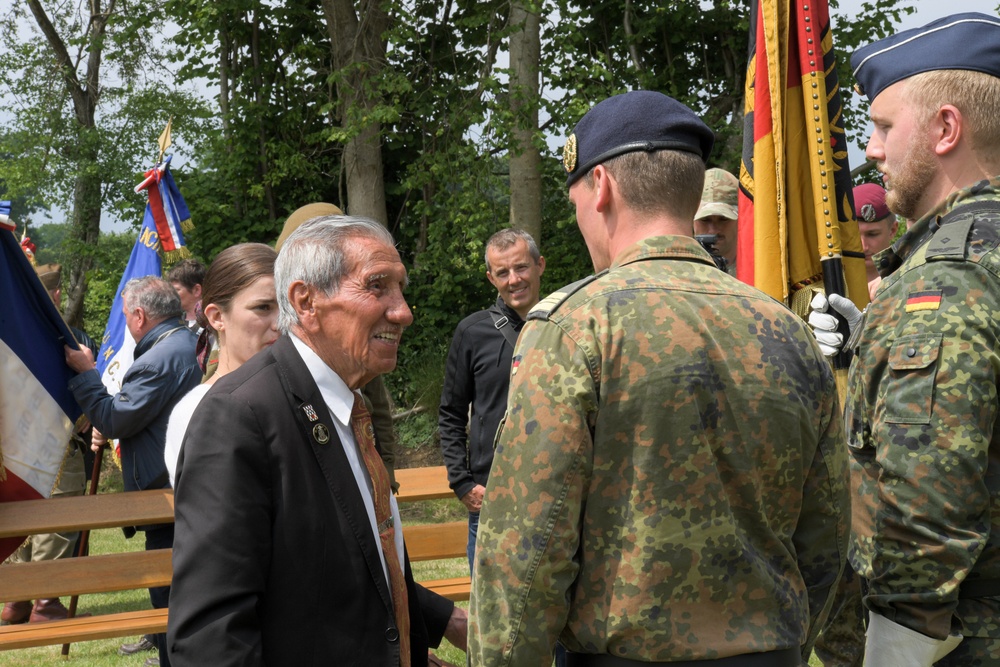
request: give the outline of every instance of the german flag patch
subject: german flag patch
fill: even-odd
[[[908,296],[905,305],[905,312],[909,313],[918,311],[935,310],[939,309],[942,298],[942,291],[924,291],[912,293]]]
[[[523,355],[518,355],[512,359],[512,370],[511,375],[513,376],[517,371]]]

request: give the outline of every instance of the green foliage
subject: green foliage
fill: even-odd
[[[395,429],[401,446],[410,449],[416,449],[427,446],[434,447],[439,446],[436,438],[437,430],[437,414],[436,410],[426,410],[409,416],[395,423]],[[438,397],[440,394],[440,387],[438,387]]]
[[[95,250],[93,266],[87,275],[88,287],[84,301],[84,320],[82,328],[100,345],[118,285],[122,277],[137,236],[137,233],[102,233],[100,241]]]

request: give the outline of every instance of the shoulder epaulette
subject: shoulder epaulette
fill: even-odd
[[[588,284],[606,273],[606,270],[597,274],[588,276],[585,278],[567,285],[552,293],[543,299],[531,309],[527,316],[527,320],[547,320],[552,313],[572,295]]]
[[[940,227],[928,243],[926,256],[928,260],[936,258],[949,259],[965,259],[967,242],[972,227],[976,221],[978,213],[995,213],[1000,214],[1000,200],[988,200],[962,207],[949,213],[942,218]]]

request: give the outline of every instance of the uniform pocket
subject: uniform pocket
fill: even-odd
[[[889,358],[889,370],[883,399],[885,407],[885,419],[886,423],[909,424],[929,424],[933,404],[934,384],[943,334],[916,334],[898,338],[891,347]]]

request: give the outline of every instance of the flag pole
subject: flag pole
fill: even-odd
[[[98,487],[103,460],[103,452],[108,447],[107,443],[101,445],[95,454],[90,483],[87,495],[96,495]],[[89,537],[90,529],[81,531],[75,551],[74,557],[84,557],[89,555]],[[68,610],[68,618],[75,618],[79,595],[73,595],[70,600],[70,604]],[[61,656],[68,657],[71,643],[66,643],[62,645]]]

